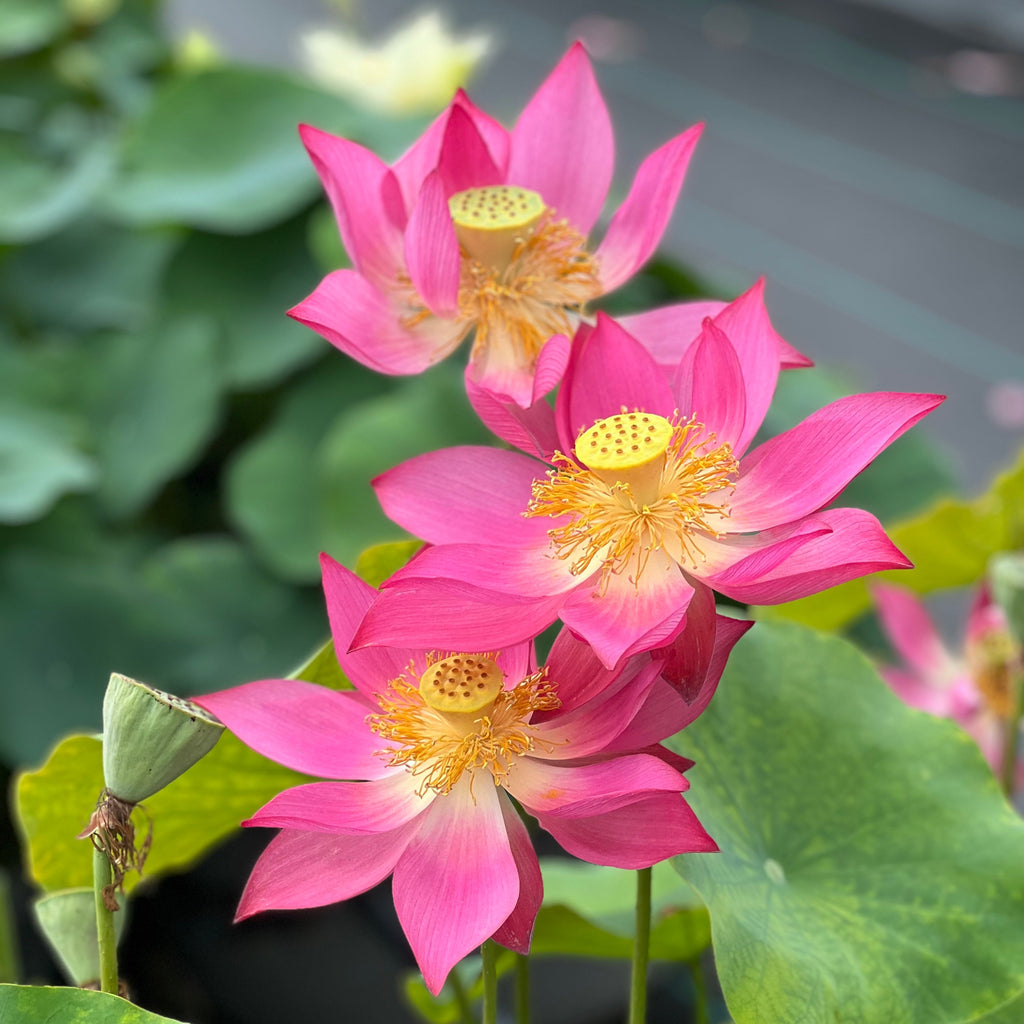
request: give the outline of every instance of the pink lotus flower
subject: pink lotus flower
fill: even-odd
[[[437,994],[453,964],[490,937],[514,950],[526,953],[543,893],[539,868],[526,828],[506,794],[514,796],[567,851],[587,861],[626,868],[645,867],[677,853],[717,850],[681,795],[689,786],[682,773],[693,764],[658,745],[698,716],[712,696],[732,646],[749,624],[715,616],[713,603],[703,603],[678,644],[609,672],[566,630],[556,639],[546,668],[537,671],[531,644],[514,645],[501,654],[431,654],[421,651],[375,648],[346,654],[354,631],[376,593],[341,566],[323,555],[324,584],[335,649],[355,692],[340,692],[293,680],[263,680],[198,699],[255,751],[299,771],[337,781],[316,782],[285,790],[243,824],[283,829],[256,863],[240,903],[239,919],[266,910],[319,906],[355,896],[392,874],[396,911],[430,990]]]
[[[385,511],[394,521],[431,544],[388,582],[356,636],[356,644],[406,644],[474,647],[512,643],[535,634],[557,617],[594,647],[604,664],[671,640],[682,627],[692,595],[704,584],[739,601],[762,604],[792,600],[879,569],[909,566],[873,516],[858,509],[825,507],[878,453],[943,400],[940,396],[876,393],[843,398],[747,453],[772,398],[779,369],[779,350],[772,335],[746,327],[761,321],[738,316],[729,337],[710,319],[668,378],[648,352],[613,320],[599,315],[596,329],[580,328],[553,414],[540,405],[496,424],[516,443],[542,444],[552,433],[559,442],[547,465],[513,452],[467,447],[427,453],[383,474],[374,484]]]
[[[510,132],[458,93],[451,105],[392,168],[359,145],[303,125],[301,134],[333,206],[354,269],[333,271],[291,314],[357,360],[385,374],[417,374],[449,354],[470,331],[476,331],[467,378],[526,407],[535,399],[533,383],[537,360],[552,336],[570,335],[585,304],[622,284],[652,255],[664,231],[702,127],[698,125],[666,143],[641,164],[627,199],[613,216],[602,241],[593,252],[586,241],[604,205],[612,177],[614,150],[610,119],[582,45],[573,45],[525,108]]]
[[[1003,611],[995,604],[986,585],[980,589],[968,614],[963,654],[956,658],[945,646],[921,601],[914,594],[893,586],[878,583],[872,588],[880,623],[895,652],[903,659],[903,666],[883,666],[878,670],[897,696],[908,705],[958,722],[975,740],[994,770],[1000,771],[1008,717],[1013,713],[1010,677],[1014,665],[1020,665],[1022,652],[1011,636]],[[1024,758],[1017,769],[1024,781]]]

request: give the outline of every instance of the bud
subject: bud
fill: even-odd
[[[225,727],[215,717],[188,701],[163,692],[114,672],[110,678],[103,705],[103,765],[105,785],[111,794],[130,804],[138,803],[164,788],[209,752],[219,739]]]
[[[993,596],[1005,616],[1010,633],[1018,643],[1024,644],[1024,553],[1019,552],[997,554],[989,563],[989,574]]]
[[[100,975],[95,898],[92,888],[77,888],[52,892],[36,900],[33,908],[37,922],[58,960],[69,982],[79,987],[96,982]],[[124,913],[114,916],[115,935],[119,938],[124,926]]]

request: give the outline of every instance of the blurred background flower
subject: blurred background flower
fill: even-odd
[[[382,113],[397,116],[435,113],[447,104],[456,90],[465,85],[480,63],[493,48],[493,38],[485,32],[454,33],[437,10],[425,10],[396,25],[385,39],[375,44],[367,42],[353,30],[338,27],[309,29],[301,34],[303,65],[317,83],[356,103]]]

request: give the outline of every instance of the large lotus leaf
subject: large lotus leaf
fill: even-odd
[[[955,492],[955,482],[947,461],[926,437],[927,424],[898,439],[853,480],[835,500],[834,505],[865,508],[884,522],[914,514],[938,498]],[[849,382],[819,367],[781,374],[771,408],[758,435],[757,442],[774,436],[794,426],[815,411],[851,392]]]
[[[79,424],[70,418],[36,408],[0,401],[0,523],[13,524],[29,522],[45,514],[63,493],[91,489],[98,477],[95,463],[79,449]]]
[[[861,654],[846,641],[789,624],[760,623],[736,648],[709,710],[679,737],[679,748],[695,759],[688,800],[722,852],[678,857],[674,863],[708,905],[721,986],[736,1024],[874,1024],[963,1024],[1024,992],[1024,822],[1011,810],[973,741],[954,724],[908,708],[897,700]]]
[[[55,987],[0,985],[0,1024],[42,1024],[46,1022],[65,1024],[182,1024],[176,1020],[149,1012],[117,996],[100,992],[67,987]]]
[[[0,135],[0,244],[22,244],[42,238],[71,222],[93,199],[112,173],[114,162],[114,146],[106,137],[93,137],[78,147],[73,154],[57,159],[20,136]]]
[[[635,926],[636,873],[562,858],[543,858],[541,862],[544,885],[544,902],[537,919],[531,953],[627,958],[632,955]],[[688,960],[698,955],[710,942],[708,914],[687,884],[682,883],[667,861],[654,866],[652,877],[652,924],[649,952],[654,959]]]
[[[92,219],[83,219],[61,232],[13,253],[0,270],[0,289],[8,309],[38,329],[56,328],[79,333],[108,328],[128,328],[143,324],[152,311],[164,266],[180,239],[176,233],[165,231],[130,231]]]
[[[38,536],[43,524],[7,531],[7,545],[0,555],[0,628],[5,660],[4,710],[0,718],[0,759],[10,764],[35,762],[62,732],[98,729],[103,691],[110,673],[115,670],[185,696],[289,671],[326,633],[326,619],[319,594],[284,586],[261,571],[235,541],[211,537],[183,539],[146,554],[138,537],[114,543],[100,538],[55,538],[46,546]]]
[[[997,552],[1024,548],[1024,456],[1024,452],[1015,467],[997,477],[987,493],[971,501],[939,500],[927,511],[892,527],[888,531],[894,542],[914,563],[915,569],[887,571],[877,577],[922,594],[975,583],[983,577],[989,560]],[[872,602],[865,580],[857,580],[831,589],[825,593],[771,608],[758,609],[758,617],[768,619],[789,618],[822,629],[839,629],[870,609]]]
[[[89,342],[94,361],[90,378],[90,411],[96,433],[97,457],[103,472],[98,494],[107,510],[120,518],[139,511],[169,479],[190,467],[217,424],[221,386],[221,372],[217,356],[215,327],[208,318],[189,316],[159,324],[143,332],[108,336]]]
[[[369,482],[374,476],[405,459],[428,450],[461,443],[488,443],[492,439],[469,408],[459,373],[447,364],[419,377],[390,386],[388,393],[353,401],[352,388],[327,390],[313,381],[294,395],[276,422],[240,454],[228,472],[228,497],[231,516],[269,566],[288,579],[313,582],[319,577],[317,558],[322,550],[350,566],[365,546],[402,535],[401,529],[389,522],[380,510]],[[371,386],[386,387],[366,372],[344,364],[357,382],[370,378]],[[305,400],[307,386],[312,395],[312,412]],[[331,418],[311,414],[334,410]]]
[[[274,70],[226,67],[167,80],[125,142],[123,169],[106,194],[107,203],[121,216],[135,223],[182,223],[207,230],[231,233],[254,232],[278,222],[305,206],[318,192],[317,178],[297,134],[297,126],[304,122],[338,134],[356,135],[372,146],[393,130],[357,113],[342,101]]]
[[[212,751],[167,787],[145,801],[144,810],[136,811],[134,820],[140,840],[152,822],[153,840],[142,878],[132,872],[124,881],[128,890],[148,878],[170,870],[185,870],[237,828],[239,823],[282,790],[309,780],[305,776],[264,759],[226,731]],[[92,884],[91,844],[74,838],[83,830],[103,786],[102,743],[98,737],[78,735],[63,739],[38,770],[20,773],[15,782],[15,809],[31,876],[46,891]]]
[[[169,268],[165,294],[167,306],[173,311],[205,313],[219,325],[224,348],[223,364],[226,383],[237,388],[250,388],[270,383],[318,353],[326,352],[329,346],[310,329],[288,318],[284,312],[311,291],[319,276],[306,244],[306,226],[302,220],[295,220],[276,228],[250,237],[229,237],[200,233],[192,234]]]

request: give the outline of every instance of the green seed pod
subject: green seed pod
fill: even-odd
[[[75,985],[80,986],[98,981],[100,974],[95,898],[92,888],[78,888],[55,891],[37,899],[33,908],[37,922],[56,956],[68,980]],[[125,913],[113,915],[116,935],[119,941],[124,925]]]
[[[1005,615],[1010,632],[1018,643],[1024,643],[1024,553],[1014,552],[996,555],[989,564],[989,576],[991,581],[993,596]]]
[[[103,764],[105,785],[113,795],[129,803],[138,803],[162,789],[204,756],[216,743],[225,727],[217,719],[189,701],[163,692],[114,672],[110,678],[103,705]]]

